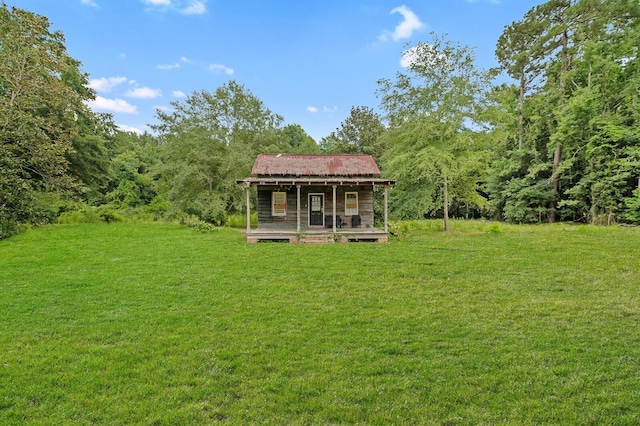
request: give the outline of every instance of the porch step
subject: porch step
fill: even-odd
[[[304,234],[300,236],[299,242],[303,244],[326,244],[335,243],[335,241],[332,234]]]

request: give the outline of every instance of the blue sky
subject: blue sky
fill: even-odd
[[[449,40],[475,47],[478,66],[486,68],[496,65],[494,54],[496,42],[504,28],[544,0],[296,0],[5,0],[8,5],[25,9],[48,17],[54,29],[64,32],[68,53],[82,63],[82,69],[88,73],[98,98],[90,106],[96,111],[112,113],[115,121],[123,130],[146,131],[148,124],[156,123],[156,109],[169,110],[171,101],[184,101],[193,91],[206,90],[211,92],[233,78],[264,102],[267,107],[285,118],[285,124],[298,123],[317,141],[331,133],[348,116],[351,106],[368,106],[378,110],[379,101],[376,97],[377,79],[394,77],[395,73],[402,70],[401,55],[407,44],[430,40],[429,33],[446,34]]]

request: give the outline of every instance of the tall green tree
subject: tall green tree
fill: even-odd
[[[378,83],[378,95],[390,127],[386,134],[388,147],[384,162],[387,172],[400,182],[393,200],[401,215],[418,217],[424,213],[437,211],[441,206],[444,216],[444,230],[449,231],[449,208],[453,200],[479,205],[483,201],[476,190],[486,167],[485,156],[472,129],[478,117],[478,109],[484,105],[486,90],[490,85],[490,73],[476,67],[474,50],[469,47],[453,43],[432,33],[432,43],[419,43],[405,52],[404,57],[407,64],[407,73],[397,72],[395,80],[381,79]]]
[[[320,154],[320,148],[312,137],[307,134],[299,124],[290,124],[283,127],[280,131],[280,135],[278,136],[278,140],[281,140],[283,145],[283,152],[298,154]]]
[[[163,147],[162,185],[161,190],[178,209],[214,223],[224,223],[225,213],[242,211],[245,200],[242,190],[234,181],[249,174],[257,152],[281,152],[285,146],[281,137],[280,128],[283,118],[266,107],[260,99],[242,85],[233,80],[217,88],[213,93],[204,90],[194,92],[183,102],[172,102],[173,112],[157,111],[160,124],[154,126]]]
[[[376,161],[380,160],[384,152],[384,148],[382,136],[385,130],[381,116],[370,107],[362,106],[355,106],[351,108],[349,116],[344,120],[336,130],[329,135],[329,140],[333,141],[330,151],[334,153],[355,154],[367,154],[372,156]]]
[[[100,204],[106,201],[104,196],[108,192],[111,179],[111,160],[110,153],[113,148],[118,131],[110,114],[94,114],[87,110],[87,114],[77,114],[78,134],[72,141],[72,151],[68,152],[66,156],[68,161],[68,173],[76,180],[76,198],[90,204]]]
[[[488,211],[493,218],[506,220],[510,222],[521,223],[541,222],[547,215],[549,203],[553,200],[555,195],[549,182],[550,170],[551,165],[545,161],[541,161],[534,150],[525,148],[508,151],[504,156],[493,159],[484,187],[485,192],[489,194]]]
[[[624,127],[632,128],[637,120],[630,111],[637,95],[627,83],[636,80],[635,52],[638,40],[639,3],[625,0],[551,0],[533,8],[519,21],[506,28],[498,43],[496,53],[503,69],[520,84],[518,116],[520,148],[532,152],[535,160],[529,163],[539,177],[549,172],[548,181],[555,195],[548,204],[547,220],[565,219],[597,221],[601,213],[611,217],[622,213],[621,199],[629,189],[620,159],[633,138],[627,136],[619,138]],[[518,158],[507,151],[497,155],[506,158]],[[534,188],[524,185],[519,190],[531,193]],[[539,180],[535,179],[530,183],[540,189]],[[548,162],[549,167],[542,166],[539,162]],[[523,214],[534,218],[537,214]],[[497,172],[502,177],[510,174]],[[615,186],[618,190],[608,191]]]
[[[160,177],[160,150],[156,138],[147,133],[141,135],[131,132],[117,131],[109,150],[109,179],[106,196],[111,206],[117,209],[143,207],[147,209],[152,202],[166,204],[162,198],[157,199],[157,182]],[[165,212],[153,211],[159,215]]]
[[[524,145],[525,125],[524,107],[527,96],[534,87],[544,70],[545,60],[544,56],[531,56],[531,52],[535,50],[539,34],[544,31],[545,22],[535,19],[530,19],[512,23],[507,27],[498,40],[495,53],[502,70],[518,81],[518,99],[516,113],[518,126],[517,133],[518,149],[522,149]]]
[[[73,151],[72,141],[78,134],[77,113],[84,114],[87,110],[83,102],[92,98],[94,94],[86,88],[87,76],[80,71],[80,63],[67,54],[63,34],[58,31],[51,31],[49,22],[45,17],[1,3],[0,8],[0,238],[16,232],[19,224],[27,221],[36,222],[43,220],[42,211],[37,201],[42,194],[72,188],[72,179],[67,172],[69,163],[67,156]]]

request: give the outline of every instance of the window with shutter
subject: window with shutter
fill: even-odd
[[[286,192],[272,192],[272,216],[286,216]]]
[[[358,215],[358,192],[345,192],[345,215],[347,216]]]

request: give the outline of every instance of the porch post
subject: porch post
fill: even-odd
[[[384,185],[384,229],[385,233],[388,233],[388,185]]]
[[[336,193],[336,185],[334,185],[332,186],[333,192],[333,222],[333,233],[336,233],[336,198],[337,200]]]
[[[250,184],[246,184],[245,188],[246,190],[246,212],[247,220],[246,225],[247,229],[247,233],[249,233],[251,229],[250,214]]]
[[[300,224],[301,214],[301,189],[300,184],[296,185],[297,193],[297,231],[299,234],[301,228]]]

